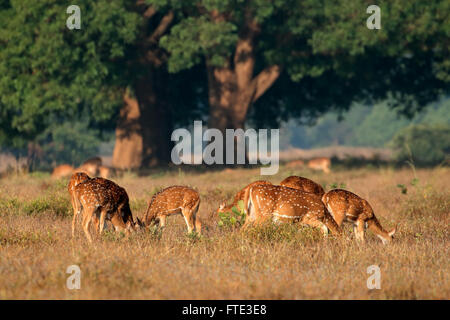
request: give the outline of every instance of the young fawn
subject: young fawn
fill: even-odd
[[[258,185],[250,188],[246,191],[244,203],[247,215],[243,228],[247,228],[252,223],[259,224],[269,220],[276,222],[297,222],[319,228],[327,235],[329,230],[334,234],[340,234],[341,230],[317,195],[286,187],[273,185]]]
[[[271,183],[267,181],[263,180],[260,180],[253,182],[248,185],[238,192],[235,196],[232,204],[231,205],[227,205],[225,201],[222,202],[217,210],[217,213],[230,212],[232,212],[231,211],[233,207],[237,207],[238,203],[240,200],[244,201],[245,191],[248,189],[256,185],[269,184],[271,185]]]
[[[159,224],[159,226],[164,227],[166,223],[166,216],[177,214],[182,214],[185,220],[189,234],[190,232],[195,231],[201,232],[201,226],[198,219],[196,221],[196,217],[200,203],[200,198],[198,192],[189,187],[183,186],[172,186],[164,189],[153,196],[150,202],[146,213],[143,220],[146,227],[155,224]]]
[[[322,186],[311,180],[307,178],[298,176],[290,176],[281,181],[279,185],[287,187],[297,189],[301,191],[312,193],[317,195],[321,198],[325,192]]]
[[[355,194],[345,190],[339,189],[334,189],[324,194],[322,200],[338,225],[341,226],[344,221],[353,223],[355,236],[357,240],[364,241],[364,230],[367,228],[373,232],[382,240],[383,244],[391,242],[396,231],[396,228],[388,232],[384,230],[375,216],[372,208],[368,202]]]

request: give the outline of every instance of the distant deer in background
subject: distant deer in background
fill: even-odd
[[[325,192],[322,186],[315,182],[307,178],[298,176],[290,176],[281,181],[279,186],[283,186],[296,189],[302,191],[312,193],[317,195],[321,198]]]
[[[102,159],[99,157],[93,157],[83,162],[79,167],[74,170],[77,172],[83,172],[91,176],[97,176],[99,172],[99,170],[102,165]]]
[[[103,178],[108,179],[113,175],[113,172],[112,168],[104,166],[100,166],[99,169],[99,176]]]
[[[340,189],[334,189],[324,194],[322,200],[338,225],[341,226],[344,221],[353,223],[354,227],[354,233],[357,240],[364,241],[364,232],[366,228],[374,232],[382,241],[384,245],[392,241],[393,237],[396,232],[396,228],[395,228],[388,232],[384,230],[378,220],[375,216],[372,208],[369,203],[352,192]]]
[[[189,233],[196,231],[201,234],[201,225],[196,217],[200,203],[200,197],[198,192],[190,187],[182,186],[170,186],[153,195],[143,219],[144,225],[147,227],[154,224],[159,224],[159,226],[164,227],[166,223],[166,218],[171,215],[180,214],[184,217],[187,227]]]
[[[320,170],[326,173],[329,173],[330,171],[331,162],[330,158],[322,157],[321,158],[317,158],[309,160],[308,163],[308,167],[314,170]]]
[[[53,179],[57,179],[71,176],[74,171],[74,167],[68,164],[63,164],[54,168],[52,172],[51,177]]]

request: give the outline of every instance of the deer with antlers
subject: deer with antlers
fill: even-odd
[[[270,185],[257,185],[246,190],[244,201],[245,210],[247,215],[243,228],[246,229],[251,224],[260,224],[269,220],[280,223],[287,222],[297,222],[319,228],[326,234],[330,231],[334,234],[340,234],[341,230],[317,195],[282,186]]]
[[[237,193],[236,194],[233,201],[231,205],[227,205],[225,201],[222,202],[217,210],[217,213],[230,212],[232,212],[231,211],[233,207],[237,207],[238,203],[240,200],[244,201],[245,193],[247,189],[257,185],[268,184],[272,184],[268,181],[263,180],[259,180],[254,182],[253,182],[246,186]]]
[[[166,223],[166,218],[171,215],[180,214],[184,217],[189,234],[194,231],[201,232],[201,225],[196,216],[200,205],[200,197],[198,192],[190,187],[182,186],[172,186],[164,189],[153,195],[143,220],[145,226],[151,226],[149,225],[159,224],[159,226],[164,227]]]
[[[298,176],[290,176],[281,181],[279,185],[287,187],[297,189],[301,191],[312,193],[322,197],[325,192],[322,186],[315,182],[307,178]]]
[[[397,228],[395,228],[388,232],[384,230],[378,220],[375,216],[372,208],[368,202],[350,191],[339,189],[334,189],[324,194],[321,201],[326,205],[330,213],[338,225],[341,226],[344,221],[352,223],[354,226],[354,233],[357,240],[364,242],[364,231],[367,228],[373,232],[382,240],[383,244],[390,243],[392,240]]]

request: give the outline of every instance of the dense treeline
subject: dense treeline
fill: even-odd
[[[170,159],[170,134],[174,128],[191,124],[193,119],[207,119],[209,126],[223,130],[227,128],[242,128],[247,124],[258,127],[275,127],[290,119],[311,120],[330,110],[345,112],[355,101],[366,104],[389,99],[391,108],[407,116],[412,116],[449,91],[449,23],[450,3],[445,0],[407,2],[400,0],[378,1],[381,9],[381,29],[370,30],[366,27],[368,1],[362,0],[287,0],[185,0],[119,0],[77,1],[81,11],[81,30],[70,30],[66,27],[67,1],[0,0],[0,146],[27,150],[29,157],[45,153],[49,145],[73,158],[70,151],[84,149],[88,152],[94,138],[108,138],[108,132],[115,130],[113,165],[120,168],[133,168],[166,164]],[[64,142],[60,133],[79,130],[84,142],[73,139]]]

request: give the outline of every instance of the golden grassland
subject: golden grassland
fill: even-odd
[[[54,181],[42,173],[18,176],[8,176],[0,180],[0,299],[446,299],[450,299],[449,262],[449,240],[450,194],[448,188],[450,173],[448,168],[424,169],[418,170],[368,167],[353,170],[338,167],[330,174],[281,168],[277,176],[259,177],[259,169],[239,169],[219,171],[189,171],[177,170],[154,172],[146,176],[129,173],[113,180],[125,187],[130,197],[133,214],[142,217],[152,194],[161,188],[174,184],[194,186],[201,194],[200,216],[204,226],[202,237],[188,236],[182,216],[170,217],[163,232],[153,230],[134,234],[129,237],[107,231],[90,246],[78,224],[76,237],[72,239],[70,229],[72,213],[66,188],[67,180]],[[231,200],[235,192],[250,182],[259,179],[267,179],[276,184],[290,174],[303,175],[325,185],[327,190],[333,186],[342,186],[369,201],[382,225],[388,229],[400,224],[393,244],[385,246],[370,232],[366,233],[366,245],[355,243],[350,226],[344,229],[350,240],[331,236],[324,238],[318,230],[295,225],[269,226],[243,233],[236,228],[218,227],[216,209],[222,199]],[[81,268],[81,290],[66,289],[67,267],[75,264]],[[366,285],[369,265],[379,265],[381,270],[381,290],[368,290]],[[408,189],[405,195],[397,185],[402,184]]]

